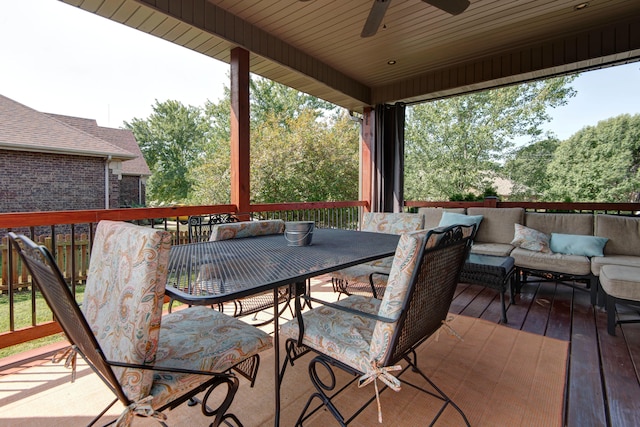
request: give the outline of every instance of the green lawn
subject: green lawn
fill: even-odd
[[[32,292],[29,290],[16,292],[13,294],[14,300],[14,327],[16,330],[32,325]],[[0,349],[0,358],[5,357],[65,339],[63,334],[57,334],[52,336],[43,338],[14,346]],[[35,301],[36,325],[53,320],[52,314],[40,292],[35,292]],[[9,315],[9,298],[7,294],[2,294],[0,297],[0,332],[7,332],[10,330]],[[84,285],[76,287],[77,300],[82,301],[84,289]]]
[[[14,293],[15,329],[31,326],[32,322],[32,294],[30,290]],[[56,342],[64,340],[64,335],[62,333],[47,337],[10,347],[0,349],[0,358],[5,357],[26,351]],[[40,292],[36,292],[35,296],[36,312],[36,323],[38,324],[52,320],[52,314]],[[9,331],[9,299],[6,293],[0,296],[0,333]],[[80,302],[82,301],[84,292],[84,285],[80,285],[76,287],[76,299]],[[174,308],[183,304],[174,302]],[[163,308],[165,312],[168,308],[168,303]]]

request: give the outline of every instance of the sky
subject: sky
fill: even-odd
[[[208,100],[215,102],[222,98],[224,86],[229,86],[229,65],[179,46],[55,0],[0,0],[0,94],[42,112],[96,119],[100,126],[121,128],[124,121],[130,122],[133,118],[145,119],[153,112],[152,107],[158,101],[177,100],[185,105],[202,106]],[[572,84],[578,95],[570,99],[568,105],[551,110],[553,120],[543,126],[544,130],[553,132],[561,141],[584,127],[623,113],[640,114],[640,62],[630,64],[583,73]]]

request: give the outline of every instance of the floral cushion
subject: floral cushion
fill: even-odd
[[[101,221],[97,227],[93,244],[82,310],[107,359],[136,364],[154,364],[155,360],[162,313],[162,307],[171,239],[171,234],[165,231],[138,226],[123,222]],[[134,402],[148,395],[153,379],[153,371],[128,368],[113,368],[114,372],[128,398]]]
[[[424,222],[424,216],[410,213],[394,213],[368,212],[363,215],[363,224],[361,228],[362,231],[375,232],[393,234],[399,234],[422,229]]]
[[[429,231],[423,230],[405,234],[400,238],[388,280],[386,290],[380,306],[379,315],[386,318],[398,320],[408,292],[412,277],[417,265],[421,248],[425,245],[425,239]],[[372,361],[380,361],[384,359],[389,349],[390,340],[397,327],[397,322],[390,323],[378,321],[375,327],[371,343],[370,356]],[[430,239],[428,246],[434,245],[436,240]]]
[[[376,324],[376,320],[326,306],[320,306],[304,314],[305,333],[303,339],[303,344],[315,349],[362,372],[368,372],[371,366],[369,352],[372,335]],[[378,312],[381,301],[376,298],[353,295],[335,303],[338,305],[373,314]],[[293,319],[281,326],[280,331],[283,337],[297,339],[299,334],[297,319]]]
[[[380,274],[373,274],[374,284],[386,285],[387,279],[390,269],[386,268],[378,267],[367,264],[360,264],[340,270],[333,273],[333,278],[362,283],[369,283],[369,278],[372,273],[382,273]]]
[[[363,217],[363,222],[362,231],[386,233],[389,234],[400,234],[423,229],[424,219],[423,215],[407,213],[365,213]],[[341,270],[331,273],[333,278],[355,283],[369,283],[369,273],[374,270],[369,267],[374,267],[381,271],[388,272],[391,268],[394,257],[387,257],[380,259],[364,263],[362,267],[358,266]],[[376,279],[383,287],[386,280],[385,276],[377,275]]]
[[[303,344],[315,349],[364,373],[371,372],[372,362],[381,363],[389,349],[390,341],[397,326],[397,322],[388,323],[333,308],[326,306],[320,306],[303,314],[305,330],[303,340]],[[402,234],[397,248],[383,300],[354,295],[335,303],[391,319],[398,319],[411,282],[411,278],[417,263],[420,250],[424,243],[427,230]],[[281,331],[284,336],[298,339],[298,321],[295,319],[282,326]]]
[[[511,244],[514,246],[534,251],[546,253],[552,253],[550,246],[550,236],[542,232],[516,223],[515,225],[514,238]]]
[[[238,363],[272,347],[272,338],[266,333],[235,318],[223,314],[208,307],[194,307],[173,312],[163,317],[156,359],[157,366],[208,371],[222,373]],[[162,372],[155,375],[151,392],[153,399],[152,406],[157,409],[175,397],[175,392],[184,392],[208,380],[208,376]]]
[[[276,234],[284,233],[285,223],[283,220],[265,220],[263,221],[247,221],[234,223],[220,224],[216,224],[213,228],[209,241],[227,240],[230,239]]]

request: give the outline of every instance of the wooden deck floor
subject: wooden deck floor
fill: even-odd
[[[607,332],[607,317],[604,309],[591,307],[588,293],[565,285],[544,282],[524,284],[520,295],[515,298],[516,304],[509,307],[507,314],[509,327],[563,340],[570,341],[570,353],[567,370],[567,385],[565,395],[565,425],[570,427],[601,426],[640,426],[640,377],[637,372],[640,365],[640,324],[625,324],[616,328],[616,336],[610,336]],[[500,321],[500,304],[497,292],[474,285],[460,284],[451,308],[452,312],[496,322]],[[619,315],[638,315],[627,308],[618,306]]]
[[[640,324],[627,324],[616,328],[616,337],[607,334],[605,310],[591,307],[588,293],[565,285],[544,282],[540,283],[527,283],[516,298],[516,304],[510,306],[507,313],[508,319],[506,326],[571,342],[567,371],[564,425],[571,427],[595,426],[624,427],[640,426],[640,412],[637,408],[640,401],[640,384],[638,372],[640,361]],[[460,284],[451,308],[451,312],[479,318],[498,323],[500,319],[500,300],[496,291],[475,285]],[[329,293],[331,288],[323,278],[318,279]],[[619,307],[626,315],[630,310]]]

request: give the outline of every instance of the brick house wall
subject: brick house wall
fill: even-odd
[[[0,212],[18,212],[68,210],[104,209],[105,187],[104,159],[79,156],[0,150]],[[117,175],[109,170],[110,208],[119,208],[120,192],[120,183]]]
[[[145,185],[142,183],[142,197],[141,201],[139,196],[140,190],[139,181],[140,183],[140,176],[130,176],[124,175],[120,181],[120,194],[119,207],[133,207],[143,205],[146,203],[145,196]]]

